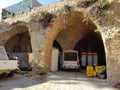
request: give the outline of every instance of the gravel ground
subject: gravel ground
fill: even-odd
[[[81,72],[67,72],[62,71],[58,72],[50,72],[47,74],[45,79],[35,78],[34,78],[31,76],[29,77],[25,75],[16,74],[14,77],[10,78],[1,78],[0,81],[0,90],[118,90],[120,89],[116,89],[108,85],[106,80],[102,80],[97,78],[91,78],[86,76]]]

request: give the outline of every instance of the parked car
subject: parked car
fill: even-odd
[[[5,75],[10,76],[14,76],[14,74],[16,71],[17,70],[18,70],[19,65],[19,61],[17,60],[9,60],[8,56],[5,50],[4,46],[0,46],[0,75],[4,76]]]

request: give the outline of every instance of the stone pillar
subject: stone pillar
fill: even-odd
[[[108,81],[111,85],[115,85],[120,79],[120,69],[119,71],[120,67],[120,33],[118,33],[114,35],[115,36],[111,38],[106,40],[107,52],[107,57],[106,55],[107,59],[106,58],[107,61],[107,75]]]
[[[34,58],[33,63],[33,70],[36,71],[36,70],[38,71],[42,69],[43,71],[47,71],[50,70],[50,66],[51,56],[52,47],[51,42],[47,43],[46,42],[46,37],[47,39],[46,33],[47,35],[47,31],[46,29],[48,28],[42,28],[39,23],[31,22],[31,24],[29,26],[29,30],[31,38],[31,42],[33,57]],[[49,42],[49,39],[48,40]]]

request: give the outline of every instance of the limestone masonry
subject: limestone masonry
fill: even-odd
[[[108,82],[112,85],[116,84],[120,78],[120,26],[120,0],[107,0],[103,0],[99,0],[95,2],[94,0],[89,0],[92,1],[88,3],[84,2],[86,1],[82,2],[82,0],[64,0],[62,1],[51,4],[39,7],[34,9],[30,12],[18,15],[14,17],[3,20],[0,23],[0,45],[4,45],[10,52],[10,48],[8,42],[12,37],[21,33],[27,33],[30,37],[31,46],[34,59],[34,70],[38,70],[42,68],[43,70],[48,71],[50,70],[51,58],[51,54],[53,47],[53,43],[55,40],[58,41],[62,48],[62,50],[72,49],[76,48],[75,46],[79,40],[80,40],[87,35],[98,37],[97,38],[102,43],[97,45],[101,45],[100,49],[104,49],[105,52],[100,52],[105,55],[107,70],[107,78]],[[15,45],[17,45],[16,42]]]

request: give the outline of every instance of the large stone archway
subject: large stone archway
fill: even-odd
[[[8,28],[7,27],[6,32],[1,33],[1,35],[2,37],[0,38],[4,40],[0,40],[0,45],[3,45],[5,47],[7,54],[8,52],[9,59],[12,59],[12,57],[17,57],[19,61],[19,68],[21,69],[25,69],[29,68],[30,61],[29,60],[29,55],[32,51],[31,42],[31,36],[29,34],[29,28],[28,28],[26,23],[22,22],[15,22],[17,23],[12,23],[10,26],[10,28]]]
[[[103,41],[101,37],[102,37],[99,30],[97,30],[97,27],[92,20],[88,19],[86,22],[85,19],[84,14],[81,12],[73,12],[68,15],[64,15],[63,17],[59,18],[53,23],[53,27],[51,27],[49,32],[46,36],[44,46],[45,47],[43,53],[44,53],[43,57],[44,59],[44,63],[47,67],[44,68],[46,69],[50,69],[51,56],[51,52],[53,47],[53,44],[54,40],[57,40],[60,44],[63,50],[74,49],[74,47],[80,39],[84,38],[89,32],[92,36],[91,32],[92,33],[97,35],[98,33],[98,37],[102,40],[100,41]],[[66,19],[66,28],[64,28],[64,23]],[[103,46],[104,48],[104,45]]]
[[[29,33],[27,25],[27,23],[23,22],[19,22],[19,21],[15,23],[14,23],[9,26],[10,27],[5,29],[7,30],[0,33],[1,36],[0,39],[0,45],[3,45],[4,46],[9,39],[14,36],[20,33],[28,32]]]
[[[26,32],[20,32],[11,37],[5,44],[5,48],[7,52],[20,52],[18,53],[23,52],[32,52],[31,46],[31,42],[30,37],[28,31],[24,31]]]
[[[87,33],[81,31],[87,30],[86,26],[87,27],[93,26],[91,29],[100,35],[101,36],[101,40],[103,40],[103,43],[106,55],[107,73],[108,80],[111,84],[115,84],[118,80],[120,77],[120,73],[119,69],[120,63],[120,49],[119,45],[120,39],[119,41],[120,35],[120,26],[119,13],[120,7],[119,9],[120,2],[115,0],[112,0],[111,4],[107,8],[103,6],[102,10],[98,8],[101,7],[101,3],[100,5],[96,5],[96,3],[94,3],[87,7],[77,7],[76,4],[78,4],[78,1],[72,0],[71,1],[67,0],[63,0],[63,3],[62,1],[54,4],[46,5],[48,6],[43,6],[30,12],[31,13],[26,13],[17,17],[8,19],[9,20],[5,20],[5,25],[2,21],[2,26],[0,22],[0,31],[0,36],[1,34],[0,41],[0,45],[5,45],[6,41],[12,36],[13,36],[15,32],[21,32],[21,30],[13,30],[14,26],[18,25],[17,26],[17,27],[22,26],[24,29],[27,23],[29,29],[29,33],[31,37],[31,42],[33,50],[33,54],[35,63],[36,63],[34,67],[43,68],[43,69],[48,71],[50,68],[51,56],[51,52],[53,47],[53,43],[55,39],[59,40],[60,45],[65,42],[65,40],[60,42],[60,40],[59,35],[60,37],[65,30],[67,32],[72,31],[70,27],[74,27],[74,30],[77,30],[77,28],[81,28],[78,31],[81,30],[80,32],[76,34],[76,38],[79,33],[82,33],[78,39],[73,42],[67,40],[73,44],[69,45],[68,44],[60,46],[65,49],[66,46],[68,45],[67,49],[73,48],[76,41],[76,43]],[[50,22],[50,27],[49,25],[45,28],[40,27],[43,22],[40,21],[41,17],[43,17],[41,13],[45,12],[47,11],[50,13],[55,14],[57,18],[55,18],[54,22]],[[63,10],[64,5],[70,6],[74,8],[74,10],[72,11],[73,15],[78,13],[78,16],[75,15],[76,18],[71,19],[71,15],[70,13]],[[81,26],[75,24],[79,22],[82,26],[83,24],[84,28],[79,27]],[[16,24],[17,20],[18,21],[24,22],[22,24],[18,23]],[[65,29],[64,27],[65,23],[63,22],[68,21],[66,22],[67,28]],[[82,11],[80,12],[74,12],[75,11]],[[86,17],[83,17],[85,13]],[[10,24],[14,23],[12,26]],[[95,29],[93,30],[94,26],[95,26]],[[70,33],[74,33],[76,32],[72,32]],[[33,17],[33,19],[30,18]],[[8,30],[5,29],[7,28]],[[66,29],[69,28],[68,30]]]
[[[19,21],[15,23],[12,23],[6,32],[0,33],[4,36],[7,36],[7,39],[6,37],[4,41],[4,45],[5,47],[7,52],[31,52],[32,51],[31,46],[31,36],[29,34],[29,29],[27,25],[27,23],[20,21]],[[14,49],[18,49],[16,48],[20,49],[22,49],[17,51]]]
[[[0,33],[1,37],[0,38],[0,45],[3,45],[6,49],[7,52],[13,52],[13,50],[15,46],[19,46],[22,47],[22,51],[20,52],[27,52],[27,45],[29,44],[28,48],[29,46],[31,49],[31,36],[29,34],[29,27],[28,29],[27,23],[20,21],[17,22],[13,23],[8,27],[10,28],[6,28],[6,30]]]

